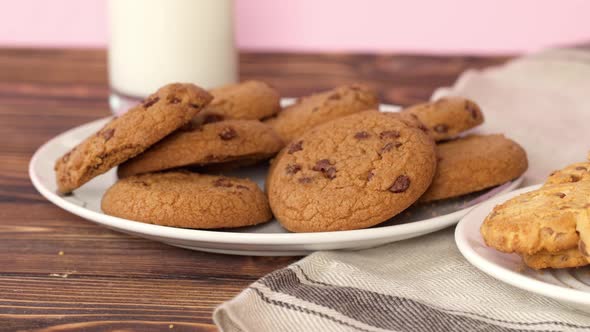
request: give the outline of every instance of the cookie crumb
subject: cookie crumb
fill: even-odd
[[[59,251],[58,254],[59,256],[63,256],[64,255],[64,251]]]

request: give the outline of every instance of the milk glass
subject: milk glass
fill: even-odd
[[[108,57],[108,67],[111,92],[110,99],[111,110],[116,114],[121,114],[131,106],[155,91],[163,85],[173,82],[192,82],[205,89],[236,82],[237,78],[237,55],[234,42],[233,21],[233,0],[109,0],[110,38]]]

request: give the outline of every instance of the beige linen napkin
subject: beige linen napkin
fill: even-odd
[[[461,255],[454,244],[452,228],[436,233],[371,249],[357,251],[317,252],[286,268],[274,272],[257,281],[233,299],[221,305],[214,313],[214,320],[222,331],[512,331],[590,331],[590,317],[567,308],[554,301],[510,286],[492,278],[470,265]],[[437,90],[433,98],[449,94],[466,96],[478,102],[485,112],[486,122],[479,132],[490,133],[504,133],[524,146],[529,156],[530,168],[526,175],[527,184],[540,182],[551,171],[572,162],[583,160],[590,149],[590,54],[579,50],[552,50],[515,60],[503,66],[482,71],[469,71],[461,75],[454,87]]]

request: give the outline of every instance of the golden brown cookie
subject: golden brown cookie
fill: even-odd
[[[438,160],[437,172],[431,185],[419,201],[425,202],[454,197],[477,191],[505,183],[518,177],[524,173],[528,166],[526,152],[515,142],[501,135],[472,135],[436,145]]]
[[[223,86],[209,91],[214,98],[210,104],[196,117],[195,122],[200,123],[209,123],[223,120],[234,119],[258,120],[270,117],[276,114],[280,109],[280,95],[276,90],[264,82],[258,81],[246,81],[241,83]]]
[[[484,123],[484,118],[480,108],[476,103],[468,99],[459,97],[445,97],[436,101],[424,103],[412,106],[401,111],[406,112],[414,115],[430,129],[430,133],[436,141],[448,140],[455,137],[460,133]]]
[[[375,92],[364,86],[360,85],[347,85],[299,99],[294,105],[285,108],[274,118],[268,120],[265,122],[272,126],[286,144],[313,127],[331,120],[344,116],[366,110],[378,108],[378,100]]]
[[[542,251],[553,253],[577,247],[580,238],[576,230],[577,223],[589,223],[588,215],[590,203],[590,181],[580,181],[575,183],[555,184],[522,194],[507,201],[495,207],[492,212],[485,220],[481,227],[481,232],[486,244],[500,251],[510,253],[514,252],[524,255],[533,255]]]
[[[126,113],[110,122],[99,131],[88,138],[57,160],[55,167],[58,192],[67,193],[79,187],[96,176],[106,172],[111,168],[142,152],[152,145],[191,120],[212,98],[210,94],[195,85],[175,83],[164,86],[146,99],[143,103],[132,108]]]
[[[122,177],[186,166],[209,165],[245,159],[250,160],[260,160],[268,158],[277,153],[283,145],[282,141],[270,126],[256,120],[229,120],[216,122],[197,127],[178,131],[162,140],[141,154],[119,166],[118,175]]]
[[[583,256],[590,262],[590,202],[585,207],[585,209],[580,210],[576,225],[576,230],[580,238],[578,245],[578,249]]]
[[[367,111],[334,120],[311,129],[283,149],[273,162],[267,178],[267,187],[270,205],[275,216],[286,229],[296,232],[312,232],[345,230],[365,228],[384,222],[405,209],[418,199],[430,184],[436,168],[436,159],[433,140],[422,130],[408,124],[397,114]]]
[[[101,202],[101,208],[107,214],[122,218],[160,225],[189,228],[200,228],[205,229],[249,226],[265,222],[272,218],[266,196],[255,183],[249,180],[184,172],[168,172],[133,176],[120,180],[107,190]]]
[[[523,255],[522,258],[526,265],[534,269],[557,268],[569,268],[585,266],[589,264],[585,256],[584,257],[577,248],[573,248],[553,253],[544,251],[531,255]]]
[[[569,165],[563,169],[559,170],[553,172],[546,181],[544,185],[549,185],[563,183],[574,183],[574,182],[590,180],[590,162],[580,162]]]

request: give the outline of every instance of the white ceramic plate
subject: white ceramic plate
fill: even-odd
[[[517,195],[539,188],[539,184],[523,188],[491,199],[476,207],[459,222],[455,232],[455,240],[460,251],[469,262],[482,271],[499,280],[519,288],[557,300],[573,308],[586,312],[590,312],[590,268],[566,269],[546,269],[541,272],[526,267],[519,256],[515,254],[505,254],[486,246],[479,230],[483,221],[496,205],[500,204]]]
[[[103,192],[116,181],[116,172],[112,170],[94,179],[67,197],[57,196],[53,167],[55,160],[88,136],[102,127],[109,118],[91,122],[68,131],[54,138],[39,148],[30,162],[29,171],[30,177],[34,185],[41,194],[54,204],[72,213],[115,230],[166,243],[171,245],[190,249],[230,254],[275,256],[290,255],[304,255],[317,250],[358,249],[372,247],[429,233],[453,225],[476,204],[495,195],[512,190],[522,182],[520,178],[495,188],[456,199],[434,204],[413,207],[389,221],[369,229],[334,232],[306,233],[290,233],[283,229],[276,220],[262,225],[237,229],[213,231],[176,228],[149,224],[114,217],[101,213],[100,202]],[[257,182],[263,189],[266,170],[264,165],[239,170],[230,174],[249,178]],[[395,112],[399,108],[391,105],[381,105],[381,112]],[[284,99],[283,105],[291,104],[293,99]]]

